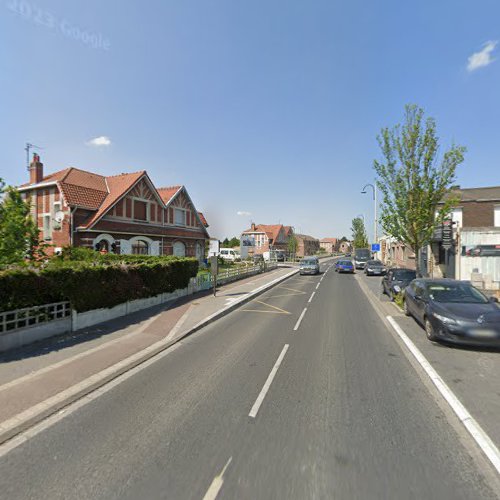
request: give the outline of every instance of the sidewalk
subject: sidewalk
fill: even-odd
[[[226,285],[219,288],[215,298],[210,291],[183,298],[168,306],[160,306],[146,310],[68,335],[0,355],[0,443],[10,438],[63,407],[164,350],[185,336],[229,312],[243,302],[297,272],[293,267],[280,267],[275,270]]]

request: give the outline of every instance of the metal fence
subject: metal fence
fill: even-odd
[[[68,317],[71,313],[70,302],[60,302],[31,307],[10,311],[0,312],[0,333],[8,332],[23,328],[40,324]]]
[[[237,266],[222,270],[217,276],[217,283],[219,285],[264,272],[277,268],[278,264],[275,262],[268,262],[257,265]],[[193,284],[196,289],[201,290],[207,289],[213,287],[213,276],[209,273],[204,273],[193,279]]]

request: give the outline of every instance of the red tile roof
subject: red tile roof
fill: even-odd
[[[106,177],[106,180],[109,192],[103,202],[94,216],[86,223],[86,227],[88,227],[97,221],[101,217],[124,195],[135,185],[138,180],[146,174],[145,170],[132,173],[116,175],[114,176]]]
[[[337,242],[337,238],[324,238],[320,240],[320,242],[327,243],[331,243],[336,244]]]
[[[274,225],[256,224],[254,229],[250,228],[242,232],[244,233],[261,232],[265,232],[269,239],[276,241],[277,238],[282,227],[285,227],[280,224]]]
[[[177,185],[179,186],[171,186],[167,187],[157,188],[157,190],[165,204],[167,204],[178,191],[184,186],[181,185]]]
[[[203,213],[202,212],[198,212],[198,215],[202,223],[205,227],[209,227],[209,225]]]
[[[123,196],[143,177],[148,175],[144,170],[132,173],[124,173],[113,176],[104,176],[73,167],[70,167],[44,176],[40,183],[51,182],[57,182],[68,205],[96,211],[79,226],[87,228],[94,224]],[[156,189],[162,200],[166,205],[183,186],[179,185]],[[200,219],[204,226],[209,226],[203,214],[199,213]],[[23,184],[22,187],[28,187],[32,184]]]

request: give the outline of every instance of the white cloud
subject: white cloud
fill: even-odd
[[[105,136],[100,136],[92,139],[87,142],[87,145],[97,147],[104,147],[109,146],[111,145],[111,141],[109,137]]]
[[[478,52],[473,53],[468,59],[467,71],[471,72],[479,68],[487,66],[492,63],[495,59],[491,57],[492,53],[496,46],[498,42],[496,41],[487,41],[483,46],[482,50]]]
[[[238,211],[237,214],[239,216],[250,216],[252,215],[251,212],[245,211]]]

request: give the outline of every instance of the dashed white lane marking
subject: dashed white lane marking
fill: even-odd
[[[317,283],[316,288],[317,290],[319,288],[320,284],[321,283]]]
[[[215,500],[224,482],[224,478],[223,477],[225,472],[227,468],[230,464],[232,460],[231,456],[222,470],[220,474],[215,477],[206,493],[203,498],[203,500]]]
[[[491,462],[498,473],[500,473],[500,452],[491,439],[471,415],[439,375],[421,352],[402,329],[392,316],[386,316],[387,319],[398,335],[437,388],[440,393],[450,406],[456,415],[471,435],[474,440]]]
[[[293,330],[296,331],[297,331],[305,314],[307,310],[305,307],[298,319],[295,325]]]
[[[249,414],[250,417],[255,418],[264,399],[280,366],[287,351],[289,347],[289,344],[285,344],[265,383],[254,404]]]
[[[316,292],[312,292],[312,293],[308,301],[308,303],[312,303],[311,302]]]

